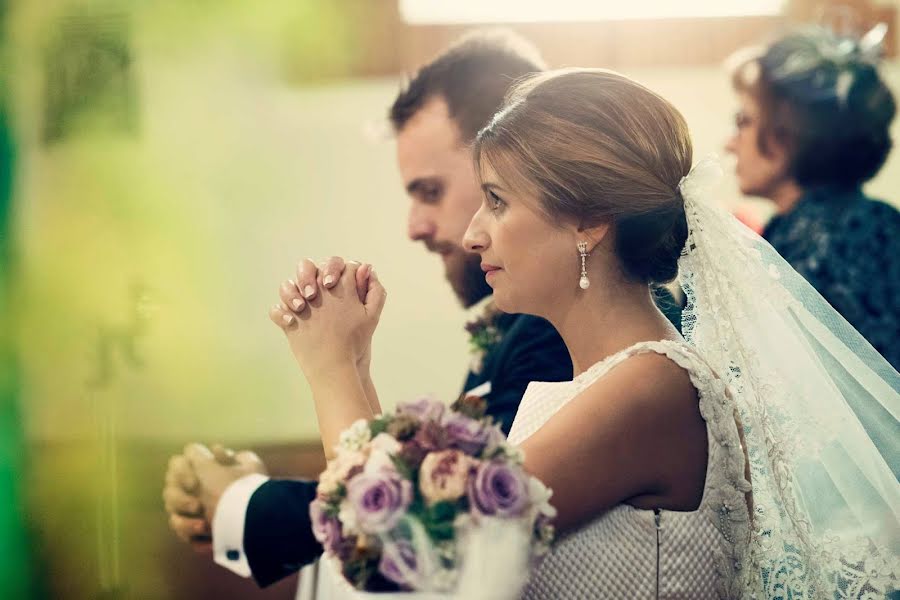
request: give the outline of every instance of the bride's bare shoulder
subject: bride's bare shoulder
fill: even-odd
[[[669,410],[686,409],[693,413],[697,412],[698,400],[698,393],[693,383],[689,372],[666,355],[655,352],[643,352],[629,357],[613,367],[585,390],[585,394],[601,396],[608,399],[613,396],[623,402],[633,402],[648,408],[654,408],[665,412]]]

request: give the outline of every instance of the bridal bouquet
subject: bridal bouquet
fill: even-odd
[[[450,407],[427,398],[399,405],[394,414],[386,414],[369,422],[360,420],[342,434],[335,457],[320,477],[316,498],[310,508],[315,536],[323,545],[327,556],[336,558],[345,579],[357,589],[371,591],[408,590],[443,592],[455,590],[468,555],[473,557],[471,563],[483,563],[494,550],[485,548],[483,540],[496,539],[497,525],[521,532],[517,540],[525,560],[534,560],[546,553],[552,540],[555,509],[548,503],[552,492],[539,481],[523,472],[521,451],[508,444],[502,430],[484,415],[484,401],[476,397],[462,398]],[[472,548],[480,538],[481,548]]]

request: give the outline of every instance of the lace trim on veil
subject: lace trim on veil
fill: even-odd
[[[858,335],[848,324],[846,339],[827,335],[832,309],[758,236],[738,224],[732,216],[701,198],[709,184],[709,164],[700,163],[680,187],[690,231],[678,266],[687,301],[682,320],[684,337],[722,377],[735,401],[743,425],[752,480],[754,510],[749,551],[745,560],[735,560],[740,581],[731,592],[742,597],[776,599],[801,598],[875,598],[887,593],[897,580],[898,561],[888,548],[897,537],[897,524],[882,523],[889,531],[882,536],[866,527],[898,510],[890,505],[896,493],[876,457],[872,463],[869,437],[847,418],[846,403],[855,398],[882,400],[889,411],[896,396],[880,378],[882,365],[851,344]],[[824,357],[846,350],[836,364],[862,356],[863,360],[853,364],[866,387],[863,394],[831,382]],[[873,493],[849,491],[861,481],[872,484]],[[854,463],[853,450],[864,449],[865,459]],[[821,338],[833,344],[819,351]],[[822,310],[811,314],[806,305]]]

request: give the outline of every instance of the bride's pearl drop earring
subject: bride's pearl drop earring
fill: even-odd
[[[586,259],[588,255],[587,246],[587,242],[581,241],[576,244],[580,255],[581,265],[581,274],[579,282],[580,288],[584,290],[590,286],[590,282],[587,276],[586,267]]]

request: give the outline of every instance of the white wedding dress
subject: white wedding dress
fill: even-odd
[[[676,599],[737,598],[736,583],[749,533],[749,516],[746,493],[751,489],[744,476],[745,460],[733,405],[724,384],[686,342],[661,341],[640,343],[607,358],[569,382],[531,382],[520,405],[508,439],[514,444],[522,443],[567,403],[618,364],[639,353],[654,352],[667,356],[687,372],[698,392],[700,412],[707,424],[709,450],[706,480],[700,507],[692,512],[641,510],[622,504],[558,540],[536,571],[532,573],[522,598],[530,600],[621,598],[636,599]],[[334,599],[366,598],[420,600],[453,597],[436,594],[366,594],[354,590],[341,576],[334,559],[323,558],[318,564],[303,571],[298,599]]]
[[[751,487],[744,477],[745,461],[733,403],[723,384],[692,347],[684,342],[660,341],[640,343],[599,362],[571,381],[555,383],[535,382],[530,384],[521,402],[509,436],[511,443],[520,444],[536,431],[567,403],[621,362],[639,353],[654,352],[665,355],[688,373],[698,393],[700,413],[707,423],[708,443],[708,463],[703,495],[699,508],[692,512],[639,510],[624,503],[558,540],[540,566],[531,576],[523,597],[527,599],[669,598],[738,598],[737,581],[750,527],[746,493]]]

